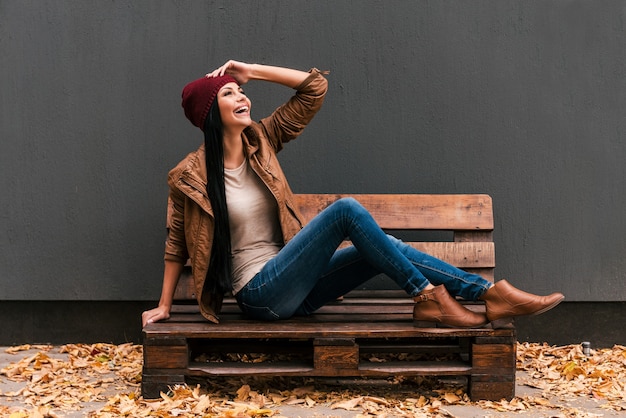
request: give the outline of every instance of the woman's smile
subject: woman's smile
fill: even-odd
[[[250,115],[251,103],[241,87],[235,83],[231,82],[224,85],[218,93],[218,103],[223,125],[230,128],[238,126],[245,127],[249,126],[252,122]]]

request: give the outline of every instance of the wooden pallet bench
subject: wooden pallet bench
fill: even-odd
[[[143,330],[144,357],[142,391],[143,398],[156,398],[171,385],[185,383],[187,378],[210,378],[220,376],[301,376],[327,378],[377,379],[404,376],[440,376],[466,379],[468,395],[474,400],[511,400],[515,396],[516,336],[513,324],[495,330],[489,326],[478,329],[443,328],[422,328],[414,326],[412,319],[413,300],[387,278],[380,277],[317,311],[314,315],[273,322],[250,320],[242,314],[233,298],[225,300],[219,324],[210,323],[202,318],[197,307],[192,283],[187,273],[179,281],[175,298],[180,304],[175,305],[169,320],[147,325]],[[381,195],[352,195],[366,207],[383,228],[419,249],[466,270],[475,272],[492,281],[495,265],[495,251],[492,237],[493,217],[491,197],[484,195]],[[309,219],[342,195],[296,195],[304,217]],[[464,302],[469,309],[484,311],[484,303]]]

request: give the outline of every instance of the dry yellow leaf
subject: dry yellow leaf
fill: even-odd
[[[242,385],[237,392],[237,398],[235,398],[239,401],[244,401],[248,399],[250,395],[250,386],[248,385]]]
[[[350,400],[345,401],[332,404],[330,409],[339,409],[354,410],[358,404],[359,405],[363,400],[363,397],[357,397]]]
[[[195,414],[203,414],[209,410],[214,404],[210,399],[208,395],[201,395],[198,399],[198,400],[197,404],[193,407],[192,412]]]
[[[304,396],[308,394],[313,393],[316,389],[312,386],[307,386],[303,387],[299,387],[292,390],[292,393],[296,396]]]
[[[454,404],[461,400],[461,398],[455,394],[453,393],[445,393],[443,396],[444,400],[450,404]]]

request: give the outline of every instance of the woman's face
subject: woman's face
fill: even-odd
[[[219,91],[217,96],[221,119],[225,128],[235,128],[239,127],[244,128],[250,125],[252,122],[250,114],[251,103],[240,86],[233,82],[231,82],[224,85]]]

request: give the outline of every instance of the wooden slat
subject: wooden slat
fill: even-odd
[[[331,376],[337,369],[357,369],[359,364],[359,347],[355,344],[354,339],[341,339],[335,339],[340,342],[351,341],[351,344],[335,344],[332,339],[326,341],[327,345],[318,344],[314,344],[314,365],[316,370],[328,370]]]
[[[472,241],[444,242],[432,242],[410,241],[404,240],[405,243],[420,251],[442,260],[461,269],[470,268],[495,268],[495,246],[493,242],[483,241],[478,240]],[[344,242],[339,248],[345,248],[350,246],[351,242]]]
[[[410,319],[394,322],[373,322],[369,321],[353,323],[349,322],[341,322],[333,323],[308,320],[284,320],[272,322],[266,322],[243,319],[230,322],[223,317],[220,325],[204,323],[177,323],[165,322],[147,325],[144,329],[145,337],[152,338],[182,336],[189,338],[245,338],[297,338],[377,338],[394,336],[399,338],[444,336],[467,337],[509,335],[511,331],[487,328],[460,329],[454,328],[416,328]]]
[[[311,364],[295,361],[281,363],[259,363],[255,364],[245,363],[211,363],[210,366],[202,363],[194,363],[189,366],[189,375],[196,376],[202,376],[206,375],[221,376],[227,375],[234,376],[241,375],[245,376],[252,375],[267,375],[290,376],[295,375],[299,376],[311,374],[314,370]]]
[[[453,242],[493,242],[493,231],[460,231],[456,230],[458,231],[454,231],[454,237]]]
[[[488,375],[472,375],[469,380],[469,395],[472,400],[494,400],[494,401],[503,399],[512,400],[515,396],[515,373],[513,372],[506,376],[496,376]]]
[[[495,247],[493,242],[410,242],[409,244],[415,248],[434,257],[442,260],[459,268],[491,268],[495,267]]]
[[[343,373],[339,370],[329,370],[328,376],[354,375],[361,376],[372,376],[421,375],[467,375],[471,370],[471,366],[462,362],[424,362],[396,362],[359,364],[357,372]],[[232,376],[263,375],[272,375],[285,376],[294,375],[305,376],[309,375],[319,376],[320,372],[304,362],[276,363],[267,364],[263,363],[254,364],[244,363],[228,363],[212,363],[208,365],[200,363],[193,363],[189,368],[189,375],[198,376],[221,376],[228,375]]]
[[[396,343],[398,344],[360,345],[360,353],[398,353],[425,354],[457,353],[461,352],[461,348],[457,345],[439,345],[429,344],[415,345]]]
[[[185,368],[188,363],[188,351],[186,346],[151,345],[144,345],[144,366],[148,368]]]
[[[450,361],[444,362],[396,362],[372,363],[365,365],[360,365],[359,369],[363,371],[368,370],[377,374],[384,373],[391,375],[416,374],[425,375],[464,375],[471,371],[471,366],[466,363]]]
[[[474,344],[472,348],[472,359],[474,367],[474,373],[481,374],[507,374],[510,369],[516,366],[515,344],[510,343],[508,344]]]
[[[300,194],[295,196],[296,202],[307,222],[331,203],[343,197],[352,197],[358,200],[372,215],[382,228],[387,229],[448,230],[493,230],[492,200],[490,196],[482,194],[460,195],[402,194]]]

